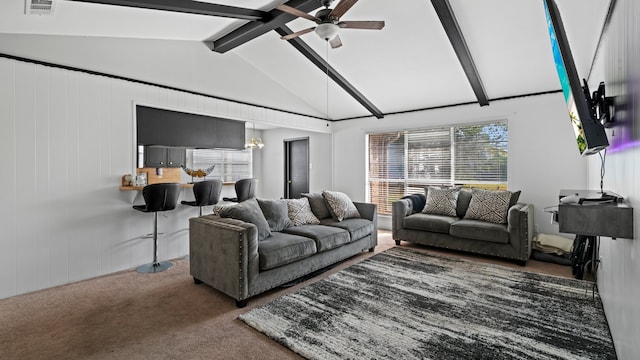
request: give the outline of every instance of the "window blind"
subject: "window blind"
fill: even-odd
[[[193,168],[196,169],[200,168],[205,169],[215,164],[215,169],[204,179],[219,179],[225,182],[234,182],[240,179],[252,177],[252,154],[251,150],[233,150],[211,149],[193,149]]]
[[[507,125],[504,120],[480,124],[452,126],[439,128],[407,130],[368,134],[368,201],[377,204],[379,214],[391,214],[392,203],[408,194],[424,192],[424,187],[430,185],[448,186],[453,185],[460,185],[468,187],[495,188],[507,188],[507,150],[508,138]]]

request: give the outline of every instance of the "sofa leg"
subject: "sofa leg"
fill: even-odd
[[[375,248],[375,245],[373,248],[372,246],[369,250],[369,252],[374,252]]]
[[[236,305],[236,307],[240,308],[244,308],[247,304],[247,299],[243,299],[245,300],[237,300],[235,301]]]
[[[401,240],[395,240],[396,245],[400,245],[401,244]]]
[[[194,284],[200,284],[204,283],[200,280],[194,277],[193,280],[194,280]]]

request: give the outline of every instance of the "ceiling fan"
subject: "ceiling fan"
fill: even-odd
[[[318,11],[315,16],[309,14],[292,7],[283,4],[276,6],[278,10],[313,21],[318,25],[287,35],[280,37],[284,40],[288,40],[313,31],[322,39],[329,41],[331,48],[337,48],[343,45],[338,34],[340,28],[379,30],[385,26],[385,21],[340,21],[340,18],[359,0],[342,0],[332,9],[328,8],[334,0],[321,0],[321,3],[325,8]]]

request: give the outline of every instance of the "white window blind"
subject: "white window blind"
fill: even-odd
[[[379,214],[391,214],[391,207],[393,202],[408,194],[423,192],[426,185],[458,185],[484,188],[507,189],[507,151],[508,135],[506,121],[479,124],[444,127],[440,128],[407,130],[368,134],[368,201],[377,204]]]
[[[193,169],[205,169],[215,164],[215,168],[209,175],[204,178],[209,179],[219,179],[225,182],[234,182],[240,179],[252,177],[252,154],[251,150],[230,150],[208,149],[193,149]]]

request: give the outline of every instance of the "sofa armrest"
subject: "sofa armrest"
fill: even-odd
[[[397,241],[400,240],[397,234],[399,230],[403,229],[404,218],[409,215],[413,213],[413,206],[412,202],[408,199],[401,199],[392,203],[392,238]]]
[[[511,243],[516,249],[518,253],[518,259],[524,261],[528,260],[531,254],[532,246],[532,242],[534,231],[534,209],[532,204],[528,204],[518,203],[511,207],[508,212],[507,226]]]
[[[377,237],[377,228],[378,230],[377,221],[377,205],[372,203],[356,202],[352,202],[356,207],[362,218],[367,219],[372,221],[374,226],[373,228],[374,230],[371,235],[373,238],[373,244],[378,244]]]
[[[223,218],[213,215],[189,219],[190,265],[190,272],[193,277],[238,300],[247,299],[249,291],[249,282],[257,276],[259,267],[257,227],[253,224],[244,222],[239,220]]]
[[[353,202],[361,216],[363,218],[373,221],[377,220],[377,205],[372,203],[357,202]]]

